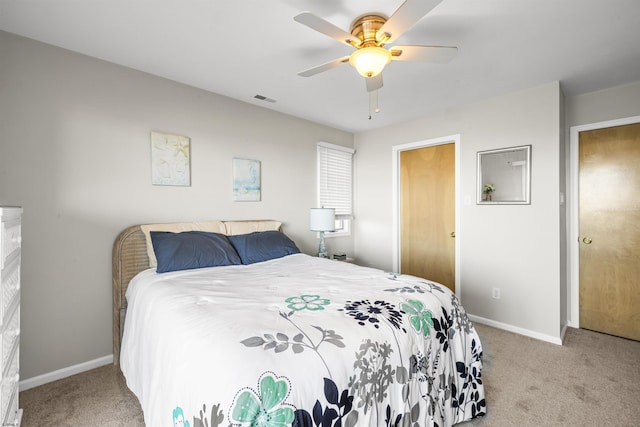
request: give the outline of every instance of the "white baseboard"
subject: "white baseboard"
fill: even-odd
[[[19,382],[19,390],[23,391],[42,385],[96,368],[113,363],[113,355],[109,355],[92,360],[44,374],[31,378],[23,380]]]
[[[468,316],[473,322],[482,324],[511,332],[543,341],[559,345],[562,345],[562,338],[548,335],[507,324],[488,319],[474,315],[468,314]]]
[[[561,330],[560,339],[562,344],[564,342],[564,338],[568,327],[571,327],[571,325],[564,325],[562,329]]]
[[[579,324],[571,319],[569,319],[568,322],[567,326],[575,328],[579,328]]]

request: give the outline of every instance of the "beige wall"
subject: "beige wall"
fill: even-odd
[[[567,131],[573,126],[583,125],[637,116],[640,115],[640,82],[636,82],[630,84],[618,86],[607,89],[570,97],[566,97],[565,110]]]
[[[122,229],[135,223],[208,219],[277,219],[283,221],[285,230],[308,254],[317,250],[317,239],[308,229],[309,208],[315,206],[316,141],[325,141],[353,147],[353,135],[295,118],[6,33],[0,32],[0,203],[24,206],[22,289],[21,377],[27,379],[111,354],[111,248],[116,235]],[[150,185],[150,130],[165,131],[190,136],[192,148],[192,187],[166,187]],[[236,156],[262,160],[262,202],[231,202],[231,159]],[[331,239],[331,249],[352,252],[351,239]]]
[[[393,146],[456,134],[460,135],[460,168],[459,179],[460,193],[457,198],[460,226],[456,238],[460,247],[460,295],[467,312],[483,319],[553,341],[560,338],[560,289],[565,278],[561,277],[561,218],[559,205],[561,173],[561,101],[562,95],[558,81],[543,86],[495,98],[381,129],[356,135],[356,216],[355,249],[360,262],[386,269],[392,269],[392,213],[393,200],[391,155]],[[532,144],[532,188],[530,205],[476,205],[476,151]],[[494,287],[501,288],[501,300],[491,299],[491,292]]]

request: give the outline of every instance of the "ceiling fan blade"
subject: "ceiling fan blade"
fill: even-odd
[[[345,63],[349,63],[349,56],[345,56],[340,58],[339,58],[317,66],[311,68],[298,73],[299,76],[305,77],[309,77],[314,75],[337,67]]]
[[[372,92],[382,88],[383,86],[382,74],[378,74],[377,76],[369,78],[365,78],[366,84],[367,92]]]
[[[348,32],[321,18],[309,12],[304,12],[295,16],[294,20],[336,40],[347,45],[356,47],[360,45],[361,41]]]
[[[389,39],[384,43],[391,43],[399,37],[439,4],[443,0],[406,0],[394,13],[378,31],[376,36],[378,40],[384,39],[383,35],[386,33],[389,34]]]
[[[417,61],[439,63],[447,63],[453,59],[457,54],[458,48],[454,46],[395,46],[389,49],[392,56],[392,60],[411,61]]]

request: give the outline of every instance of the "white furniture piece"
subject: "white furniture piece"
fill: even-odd
[[[0,420],[2,420],[2,426],[20,426],[23,411],[18,408],[19,358],[20,314],[20,275],[21,253],[21,218],[23,210],[19,207],[0,207],[0,217],[1,221],[0,232],[0,326],[1,359],[0,372],[1,377],[0,390]]]

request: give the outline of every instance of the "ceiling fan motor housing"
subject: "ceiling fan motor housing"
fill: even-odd
[[[388,18],[383,15],[367,14],[356,19],[351,26],[351,34],[362,42],[359,47],[362,48],[375,46],[382,47],[391,36],[385,33],[379,38],[376,36],[378,31],[386,22]]]
[[[354,68],[363,76],[367,78],[371,78],[380,74],[385,66],[391,61],[391,53],[382,47],[390,36],[384,33],[382,37],[377,36],[379,29],[386,23],[387,18],[381,15],[367,14],[356,19],[352,25],[351,30],[351,34],[358,39],[357,50],[350,56],[349,61]]]

